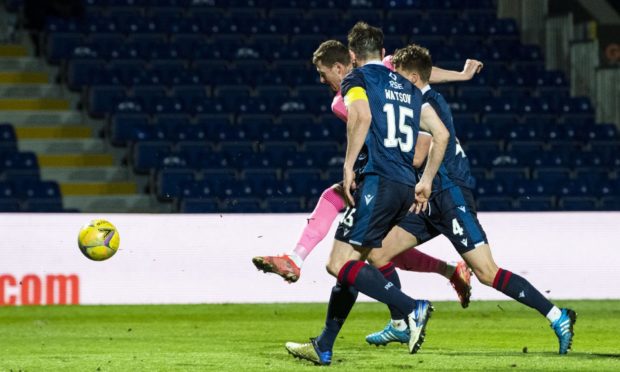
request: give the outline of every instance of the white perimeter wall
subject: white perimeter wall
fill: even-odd
[[[209,303],[242,302],[326,302],[335,280],[325,272],[324,266],[332,243],[333,230],[307,259],[299,283],[289,285],[275,275],[258,272],[250,261],[253,256],[282,253],[294,246],[307,216],[302,214],[212,215],[138,215],[134,214],[102,215],[70,214],[0,214],[0,279],[0,304],[46,303],[46,275],[76,275],[79,279],[79,303],[88,304]],[[486,231],[498,265],[525,277],[552,299],[572,298],[587,299],[620,298],[620,252],[617,238],[620,232],[620,213],[482,213],[479,218]],[[78,249],[76,239],[79,228],[93,218],[105,218],[115,224],[120,232],[121,248],[113,258],[104,262],[94,262],[85,258]],[[404,291],[415,297],[436,300],[455,300],[455,294],[445,279],[435,274],[412,273],[400,271]],[[424,252],[448,260],[458,260],[459,256],[445,238],[441,237],[420,247]],[[474,278],[472,299],[506,299],[503,295],[480,284]],[[26,290],[17,283],[29,275],[28,286]]]

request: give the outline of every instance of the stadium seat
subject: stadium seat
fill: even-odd
[[[220,211],[220,208],[218,202],[215,198],[210,199],[198,198],[183,198],[180,203],[179,212],[184,213],[215,213]]]
[[[147,115],[139,114],[117,114],[111,118],[110,125],[110,139],[112,144],[116,146],[126,146],[128,143],[141,140],[146,140],[154,138],[154,126],[149,123],[149,118]]]
[[[558,209],[568,211],[592,211],[597,210],[597,202],[596,198],[590,197],[564,197],[559,200],[558,205]]]
[[[521,211],[550,211],[555,209],[554,199],[551,197],[545,197],[541,196],[533,197],[526,196],[524,197],[517,198],[516,204],[516,208]]]
[[[610,197],[605,197],[601,198],[601,210],[612,211],[620,211],[620,197],[616,196],[608,196]]]
[[[251,197],[245,198],[240,197],[238,198],[227,198],[222,201],[222,211],[226,213],[258,213],[262,211],[260,199]]]
[[[509,197],[480,197],[477,201],[477,209],[480,211],[508,211],[513,212],[515,209],[513,205],[513,200]]]
[[[320,194],[327,185],[321,179],[321,171],[314,169],[290,169],[285,172],[285,178],[292,186],[295,191],[301,195],[309,196],[316,196]]]
[[[162,160],[172,152],[172,145],[170,142],[150,141],[140,141],[133,146],[132,153],[132,163],[134,172],[141,174],[148,174],[151,169],[157,169],[162,164]]]
[[[298,213],[305,212],[306,208],[303,204],[303,199],[296,197],[275,197],[271,198],[266,198],[266,209],[274,213]]]
[[[181,184],[185,182],[195,181],[195,174],[193,170],[187,169],[164,169],[159,171],[157,175],[156,189],[159,200],[164,201],[169,201],[180,196],[181,194]]]

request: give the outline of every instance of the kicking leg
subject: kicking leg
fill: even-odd
[[[319,199],[315,208],[307,221],[308,221],[296,246],[291,252],[280,256],[257,256],[252,259],[254,264],[260,271],[276,273],[290,283],[296,282],[299,278],[302,265],[305,259],[318,244],[325,238],[338,214],[345,206],[340,184],[336,184],[324,191]]]
[[[573,326],[576,320],[576,314],[573,310],[567,309],[560,309],[552,303],[524,278],[516,274],[498,267],[493,259],[490,248],[488,244],[484,244],[462,254],[462,256],[473,270],[474,273],[481,283],[494,288],[519,302],[538,311],[550,321],[551,325],[559,339],[560,346],[559,350],[560,354],[565,354],[571,346],[573,334]]]

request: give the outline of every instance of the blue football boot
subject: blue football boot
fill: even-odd
[[[561,317],[551,324],[551,327],[554,331],[559,341],[559,354],[567,354],[568,350],[571,349],[573,336],[574,336],[574,331],[573,327],[576,322],[577,315],[574,310],[563,308],[561,311]]]
[[[332,357],[332,350],[322,352],[319,350],[318,345],[315,338],[311,338],[309,343],[301,343],[287,342],[285,345],[286,350],[292,355],[297,358],[304,359],[312,362],[318,365],[330,365]]]
[[[371,345],[380,346],[384,346],[391,342],[408,343],[410,338],[410,333],[409,329],[401,331],[392,326],[390,321],[387,326],[382,330],[371,334],[366,337],[366,341]]]
[[[420,348],[425,338],[425,331],[427,323],[434,309],[430,301],[426,300],[416,300],[416,306],[411,314],[408,315],[408,319],[410,334],[410,338],[408,344],[410,353],[415,354]]]

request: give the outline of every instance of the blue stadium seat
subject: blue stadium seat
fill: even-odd
[[[18,195],[20,199],[26,200],[31,199],[61,199],[61,194],[59,184],[53,181],[32,181],[30,182],[22,182],[16,190]]]
[[[273,213],[298,213],[305,212],[306,208],[303,204],[303,199],[296,197],[273,197],[266,199],[266,211]]]
[[[244,169],[242,173],[242,183],[248,185],[259,194],[263,194],[264,190],[271,187],[279,181],[278,173],[276,169],[262,168],[251,168],[249,169]]]
[[[512,198],[508,197],[481,197],[477,199],[477,209],[480,211],[507,211],[512,212],[515,210]]]
[[[260,199],[251,197],[245,198],[240,197],[236,198],[225,199],[222,203],[222,211],[226,213],[258,213],[262,211]]]
[[[125,89],[117,86],[109,86],[93,86],[88,92],[88,111],[91,117],[98,118],[105,117],[108,113],[112,112],[119,102],[123,100],[126,96]]]
[[[229,159],[234,163],[239,159],[251,156],[256,153],[254,143],[250,142],[241,142],[232,141],[228,142],[223,142],[221,145],[221,152]]]
[[[215,213],[220,211],[219,205],[216,198],[209,199],[199,198],[183,198],[180,203],[179,212],[184,213]]]
[[[548,197],[553,196],[556,189],[552,184],[550,185],[541,180],[520,180],[507,184],[507,191],[512,195],[523,197],[537,197],[544,196]]]
[[[85,44],[84,37],[80,34],[71,32],[69,33],[52,33],[47,36],[46,53],[47,59],[51,64],[56,64],[70,57],[73,53],[75,48]]]
[[[533,173],[533,178],[539,181],[546,186],[550,188],[556,188],[561,186],[570,182],[571,176],[571,171],[567,168],[557,167],[555,168],[536,168]]]
[[[33,198],[25,201],[22,211],[26,212],[37,213],[45,212],[48,213],[58,213],[64,211],[63,206],[62,199],[58,198]]]
[[[299,150],[297,144],[294,142],[287,142],[283,141],[281,142],[266,142],[261,144],[260,148],[262,152],[273,158],[285,159],[288,157],[294,156]]]
[[[496,196],[500,196],[507,195],[508,191],[504,185],[504,183],[502,180],[498,180],[476,179],[476,186],[474,190],[477,196],[482,197]]]
[[[344,151],[340,151],[338,142],[332,141],[318,141],[314,142],[306,142],[304,145],[305,152],[309,154],[321,164],[328,165],[336,160],[333,158],[344,157]]]
[[[562,210],[571,211],[593,211],[598,209],[597,204],[598,204],[596,198],[590,197],[564,197],[559,200],[558,205],[558,209]]]
[[[509,183],[520,180],[528,179],[529,171],[528,173],[528,168],[520,167],[495,167],[491,169],[492,179],[501,180],[506,183]]]
[[[20,210],[20,205],[18,200],[16,199],[7,198],[5,199],[0,199],[0,212],[19,212]]]
[[[106,84],[111,83],[108,78],[107,74],[105,71],[105,63],[101,60],[73,60],[68,63],[67,79],[69,88],[74,91],[80,91],[82,87],[97,84]]]
[[[601,210],[612,211],[620,211],[620,197],[616,196],[608,196],[610,197],[605,197],[601,198]]]
[[[555,209],[555,205],[553,197],[542,197],[544,196],[532,197],[526,196],[517,198],[515,206],[517,210],[524,211],[550,211]]]
[[[321,174],[319,170],[313,169],[288,169],[285,174],[285,179],[292,185],[293,189],[301,195],[307,196],[309,197],[319,195],[327,185],[321,179]]]
[[[158,168],[161,164],[163,159],[172,152],[172,145],[170,142],[152,141],[140,141],[133,146],[132,153],[132,163],[134,172],[141,174],[148,174],[150,170]]]
[[[154,126],[149,123],[149,116],[142,114],[119,114],[112,117],[110,124],[110,139],[112,144],[116,146],[124,146],[131,142],[146,140],[154,138]]]
[[[181,196],[181,184],[183,183],[190,182],[195,180],[195,174],[193,170],[187,169],[163,169],[157,173],[157,177],[156,186],[158,199],[162,201],[168,201]]]

